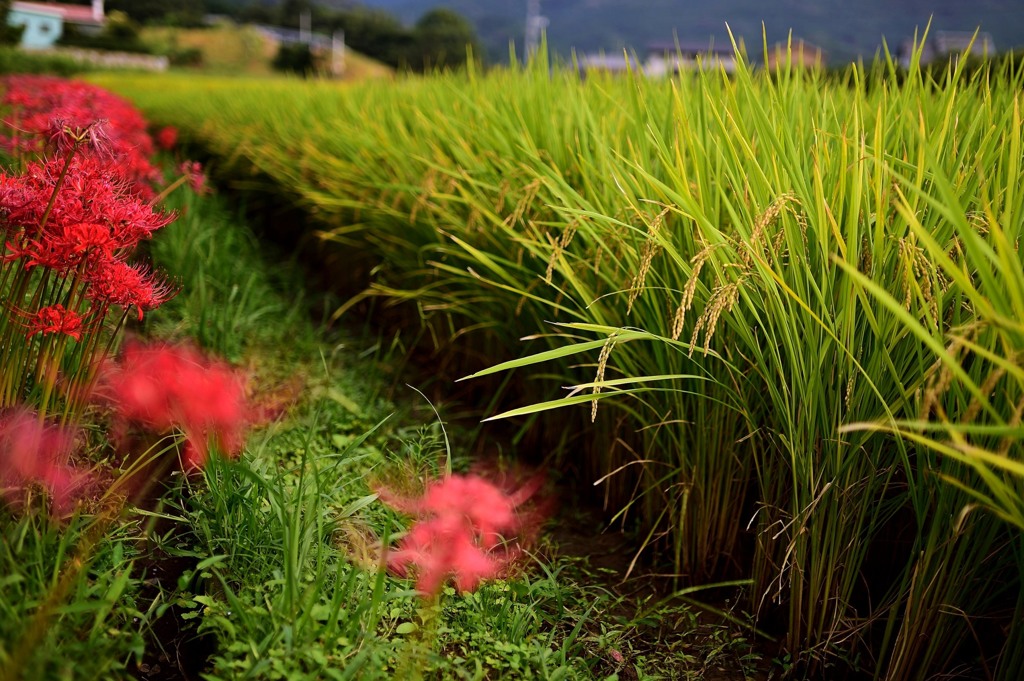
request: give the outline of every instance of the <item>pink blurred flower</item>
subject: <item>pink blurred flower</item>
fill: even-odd
[[[183,462],[186,469],[200,467],[206,463],[211,442],[224,454],[233,457],[240,452],[249,420],[244,381],[239,373],[225,363],[207,357],[193,347],[128,343],[118,362],[108,365],[101,374],[97,395],[113,406],[115,413],[114,435],[122,439],[129,428],[135,426],[159,433],[177,428],[187,436]]]
[[[388,564],[399,575],[406,576],[410,566],[415,566],[418,590],[429,595],[438,593],[448,577],[453,575],[457,590],[466,591],[474,590],[481,580],[496,577],[504,564],[502,558],[485,551],[475,540],[463,521],[453,515],[447,515],[416,522],[401,542],[399,548],[389,555]]]
[[[413,568],[417,578],[417,589],[428,596],[436,595],[448,577],[453,577],[457,590],[466,591],[475,589],[481,580],[497,577],[520,552],[518,542],[501,546],[503,540],[516,540],[523,526],[517,508],[539,488],[540,480],[525,496],[522,489],[507,493],[478,475],[454,475],[430,482],[419,498],[402,497],[385,488],[377,490],[383,502],[417,518],[388,559],[389,567],[403,577]]]
[[[200,196],[208,192],[207,182],[207,178],[203,170],[201,163],[196,161],[186,161],[179,165],[179,171],[187,180],[192,191]]]
[[[15,409],[0,416],[0,487],[9,504],[19,504],[26,488],[34,483],[39,483],[49,492],[51,508],[55,515],[65,515],[71,512],[77,499],[77,492],[88,482],[89,476],[66,462],[75,443],[72,431],[41,423],[37,415],[26,409]]]

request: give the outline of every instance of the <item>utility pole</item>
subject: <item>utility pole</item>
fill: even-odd
[[[300,19],[299,35],[300,41],[304,44],[309,45],[311,41],[311,13],[308,9],[301,12],[299,19]]]
[[[346,49],[345,34],[343,30],[339,30],[334,32],[332,36],[332,69],[334,77],[340,77],[344,74],[345,68]]]
[[[542,34],[548,23],[548,19],[540,14],[540,0],[527,0],[527,11],[525,33],[525,52],[527,57],[533,54],[539,48]]]

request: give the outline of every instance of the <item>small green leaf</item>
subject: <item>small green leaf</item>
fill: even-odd
[[[341,517],[346,518],[350,517],[359,511],[377,500],[379,496],[377,493],[374,493],[355,500],[344,507],[339,513]]]
[[[227,560],[227,555],[214,555],[202,560],[196,567],[196,571],[201,571]]]
[[[358,404],[335,388],[330,388],[327,392],[327,396],[351,413],[356,416],[362,416],[362,411]]]
[[[545,411],[563,407],[586,403],[598,400],[640,392],[645,392],[647,389],[626,389],[602,393],[575,395],[568,397],[529,405],[507,411],[483,420],[483,422],[487,422]]]

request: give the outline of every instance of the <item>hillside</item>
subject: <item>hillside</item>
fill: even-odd
[[[164,51],[175,49],[198,49],[202,54],[202,71],[217,74],[264,76],[273,73],[271,63],[278,49],[277,42],[250,26],[237,26],[227,22],[217,26],[203,29],[185,29],[170,27],[148,27],[143,30],[142,38],[148,43]],[[366,78],[387,77],[393,73],[391,68],[348,49],[346,56],[345,80],[357,80]]]
[[[883,35],[891,47],[925,26],[932,15],[935,30],[972,30],[979,26],[992,34],[998,50],[1024,44],[1024,14],[1019,0],[977,0],[968,4],[957,0],[864,0],[855,4],[837,0],[769,0],[721,0],[711,3],[693,3],[682,0],[541,0],[541,11],[549,20],[548,39],[555,51],[565,55],[572,51],[615,50],[625,47],[639,51],[649,42],[672,40],[674,32],[681,41],[705,41],[712,35],[718,45],[728,41],[726,23],[747,42],[752,54],[760,51],[763,20],[769,42],[784,40],[788,32],[827,48],[834,62],[862,56],[870,57],[881,47]],[[526,9],[524,0],[363,0],[366,5],[386,9],[410,23],[430,8],[443,3],[470,18],[494,58],[506,57],[511,39],[521,48]]]

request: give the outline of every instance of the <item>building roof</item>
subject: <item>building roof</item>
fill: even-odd
[[[305,32],[297,30],[274,26],[259,24],[254,26],[265,35],[281,43],[288,44],[298,44],[305,43],[315,48],[328,49],[332,47],[332,37],[323,34],[310,32]]]
[[[935,51],[940,54],[966,51],[970,46],[972,54],[981,55],[995,55],[995,49],[994,42],[990,33],[984,32],[979,33],[955,31],[936,31],[934,39]]]
[[[922,42],[915,43],[915,37],[908,37],[900,42],[896,54],[900,64],[906,68],[910,65],[915,49],[920,50],[920,65],[928,64],[947,55],[965,52],[970,46],[970,54],[983,57],[993,57],[996,53],[994,41],[990,33],[985,32],[951,31],[937,31]]]
[[[627,58],[625,54],[588,53],[581,56],[578,62],[580,68],[587,70],[600,70],[618,72],[623,72],[629,70],[639,71],[641,68],[639,61],[634,57]]]
[[[92,6],[77,5],[49,2],[26,2],[16,1],[11,3],[10,9],[54,16],[58,16],[64,21],[70,23],[102,26],[106,18],[102,16],[96,18]]]
[[[689,41],[674,42],[670,41],[659,41],[647,44],[647,54],[660,53],[691,55],[713,55],[723,57],[735,57],[735,51],[730,43],[725,46],[716,46],[711,42]]]
[[[771,68],[777,68],[787,62],[793,66],[805,68],[820,68],[825,66],[827,62],[827,52],[821,47],[795,37],[792,41],[775,43],[768,53],[766,67]]]

